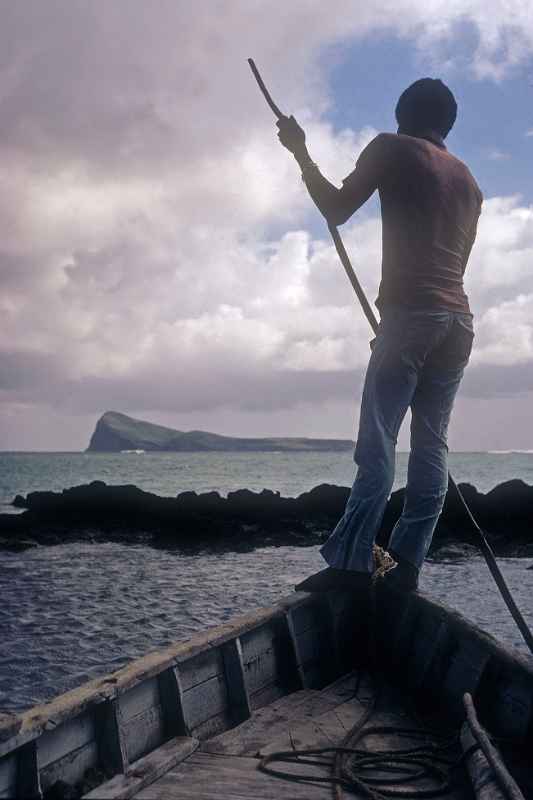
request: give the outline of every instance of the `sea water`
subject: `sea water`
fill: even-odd
[[[179,548],[156,548],[147,543],[77,542],[0,554],[0,710],[21,710],[120,667],[130,660],[250,610],[275,602],[292,591],[295,582],[324,566],[317,547],[261,547],[247,553],[207,549],[193,555],[180,552]],[[5,505],[17,494],[39,489],[60,489],[97,479],[116,484],[130,483],[169,497],[185,490],[218,491],[223,495],[238,488],[270,488],[292,497],[322,482],[349,486],[355,472],[350,453],[145,454],[5,453],[0,454],[0,498]],[[475,558],[426,564],[422,574],[423,592],[453,607],[511,647],[528,652],[495,587],[482,558]],[[451,455],[450,466],[456,480],[470,482],[483,492],[503,481],[516,477],[533,484],[533,453],[460,453]],[[500,564],[525,618],[533,626],[533,572],[530,559],[500,559]],[[398,454],[397,486],[404,484],[407,455]]]
[[[228,492],[243,488],[258,491],[265,488],[280,492],[283,496],[295,496],[322,483],[350,486],[356,473],[351,451],[321,453],[304,452],[294,453],[132,453],[0,453],[0,512],[13,511],[11,503],[15,495],[37,490],[58,490],[99,479],[110,484],[133,484],[144,490],[168,497],[190,489],[197,492],[216,491],[225,496]],[[484,493],[501,482],[515,477],[533,485],[533,452],[467,453],[450,453],[450,469],[457,482],[470,482]],[[405,485],[408,454],[398,452],[395,488]]]

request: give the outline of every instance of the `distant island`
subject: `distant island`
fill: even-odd
[[[119,412],[107,411],[100,418],[92,435],[86,452],[111,452],[134,451],[161,452],[272,452],[348,451],[354,448],[354,442],[346,439],[322,439],[287,437],[279,438],[246,438],[225,436],[203,431],[181,431],[133,418]]]

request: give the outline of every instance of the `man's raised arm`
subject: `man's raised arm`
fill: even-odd
[[[302,171],[302,176],[311,197],[320,211],[329,223],[340,225],[347,221],[351,215],[367,201],[377,187],[377,177],[374,170],[359,169],[359,164],[340,189],[335,186],[322,175],[318,167],[312,160],[307,149],[304,132],[293,116],[280,118],[277,123],[279,130],[278,137],[280,141],[294,156]]]

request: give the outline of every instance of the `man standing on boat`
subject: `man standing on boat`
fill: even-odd
[[[354,456],[358,469],[344,514],[320,552],[330,566],[296,587],[310,592],[346,586],[366,588],[375,569],[373,547],[393,484],[397,435],[407,410],[411,407],[411,444],[404,508],[390,538],[389,551],[399,565],[385,576],[388,583],[404,590],[417,589],[419,572],[429,547],[447,492],[447,430],[454,399],[471,352],[474,333],[468,300],[463,287],[463,275],[475,237],[483,197],[467,166],[448,152],[444,142],[457,117],[457,104],[451,91],[439,80],[423,78],[404,91],[396,105],[397,134],[380,133],[362,152],[352,173],[345,178],[340,189],[328,182],[308,154],[304,132],[293,117],[282,117],[278,122],[280,142],[295,155],[311,198],[329,222],[340,226],[378,190],[380,195],[382,219],[382,275],[377,302],[381,322],[372,349],[363,390],[358,436]]]

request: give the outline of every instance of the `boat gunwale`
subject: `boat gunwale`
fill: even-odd
[[[16,734],[0,743],[0,760],[50,730],[79,716],[88,710],[106,702],[112,701],[143,682],[159,675],[165,671],[188,661],[201,653],[217,648],[275,619],[282,619],[290,611],[303,606],[324,606],[332,596],[345,597],[345,592],[331,593],[320,595],[301,592],[281,599],[275,604],[238,616],[234,620],[197,633],[186,639],[132,661],[113,673],[92,680],[53,698],[50,702],[36,706],[21,713],[10,715],[9,727],[18,719],[23,721]],[[519,652],[514,652],[457,612],[437,601],[418,594],[400,595],[405,603],[414,603],[427,613],[436,614],[447,623],[452,632],[475,638],[502,665],[525,674],[526,679],[533,681],[533,659]]]
[[[302,593],[293,597],[284,598],[275,605],[261,608],[236,617],[233,621],[214,626],[205,631],[197,632],[187,639],[179,641],[162,649],[158,649],[130,662],[116,671],[94,679],[59,695],[46,703],[40,704],[18,714],[10,714],[10,727],[17,718],[23,720],[17,735],[0,742],[0,759],[49,730],[75,718],[92,707],[117,698],[145,681],[157,676],[166,670],[186,662],[202,652],[217,648],[243,635],[269,621],[283,617],[287,610],[308,604],[312,596]]]

